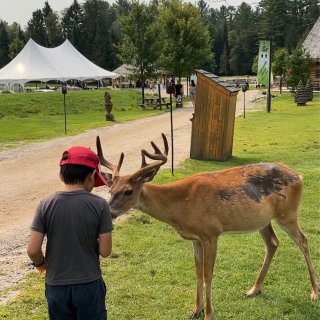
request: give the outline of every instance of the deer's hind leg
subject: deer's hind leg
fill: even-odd
[[[315,270],[311,258],[309,250],[308,241],[306,237],[302,232],[299,227],[297,218],[292,218],[293,217],[297,217],[296,212],[294,215],[290,215],[291,219],[288,219],[286,216],[277,218],[277,221],[281,227],[293,240],[298,246],[302,252],[305,258],[306,263],[308,268],[309,276],[311,281],[312,289],[311,296],[311,300],[319,300],[319,288],[318,283],[316,277]]]
[[[266,249],[266,251],[263,263],[259,274],[253,286],[245,295],[247,297],[253,297],[260,293],[265,277],[267,273],[273,257],[276,251],[279,244],[279,241],[273,230],[271,223],[270,223],[258,231],[264,241]]]

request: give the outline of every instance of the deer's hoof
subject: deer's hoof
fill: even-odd
[[[204,317],[204,311],[203,309],[199,311],[193,311],[192,315],[191,315],[190,319],[201,319],[199,318],[203,319]]]
[[[317,292],[312,291],[311,296],[311,300],[314,301],[318,301],[319,299],[319,293]]]
[[[256,296],[260,294],[261,293],[261,289],[253,288],[249,290],[245,295],[246,298],[251,298]]]

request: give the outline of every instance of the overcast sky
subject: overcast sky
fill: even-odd
[[[0,0],[0,19],[9,23],[18,22],[23,29],[27,24],[28,20],[32,18],[32,12],[38,9],[42,9],[44,6],[45,0]],[[244,2],[250,4],[255,3],[258,1],[250,0],[252,1],[232,0],[208,0],[206,1],[211,7],[218,8],[222,5],[228,5],[237,6]],[[59,12],[64,9],[70,6],[73,2],[73,0],[47,0],[53,10]],[[84,3],[86,0],[78,0],[78,3]],[[198,3],[198,0],[189,0],[193,3]]]

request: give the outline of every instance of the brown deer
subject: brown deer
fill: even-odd
[[[213,314],[211,288],[212,277],[217,249],[217,240],[220,235],[227,232],[248,232],[258,230],[265,244],[266,251],[261,270],[252,288],[246,293],[246,297],[252,297],[260,293],[263,282],[279,243],[271,224],[271,220],[275,219],[301,249],[306,261],[312,286],[311,300],[319,300],[319,290],[314,268],[310,256],[307,239],[300,229],[297,214],[302,191],[302,179],[296,172],[280,164],[272,163],[264,163],[242,166],[214,172],[199,173],[175,182],[158,185],[149,183],[154,177],[161,166],[167,162],[168,146],[166,137],[162,133],[165,149],[163,154],[152,141],[154,154],[142,150],[142,164],[140,169],[132,175],[120,176],[119,172],[124,158],[123,152],[117,166],[113,165],[104,158],[99,137],[97,137],[97,148],[100,164],[112,170],[112,175],[107,174],[112,180],[110,204],[112,216],[116,217],[132,208],[136,208],[159,220],[169,224],[185,239],[193,241],[197,286],[196,305],[193,311],[193,317],[199,318],[205,307],[205,320],[213,320]],[[149,164],[146,163],[145,156],[155,161]],[[205,305],[203,297],[203,289],[205,289]]]

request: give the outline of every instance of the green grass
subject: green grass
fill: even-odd
[[[113,253],[112,257],[102,261],[103,275],[108,287],[107,299],[109,319],[121,320],[187,320],[195,303],[195,276],[191,243],[181,239],[171,227],[155,220],[137,210],[128,220],[116,225],[113,235]],[[320,249],[319,245],[320,233],[320,163],[319,159],[320,143],[320,108],[319,97],[305,107],[296,107],[292,102],[290,95],[272,99],[272,113],[260,112],[248,113],[245,118],[236,118],[233,155],[227,162],[215,162],[187,160],[183,166],[175,169],[175,176],[171,177],[170,170],[160,171],[155,180],[156,184],[179,179],[196,172],[215,170],[248,163],[269,161],[284,162],[304,176],[304,191],[300,214],[301,228],[308,237],[312,257],[318,275],[320,275]],[[264,285],[262,294],[252,299],[246,299],[243,295],[252,285],[260,267],[264,256],[264,245],[258,233],[239,235],[224,235],[220,237],[216,265],[212,284],[213,292],[213,301],[216,318],[220,320],[232,319],[243,320],[248,319],[271,320],[275,319],[296,320],[320,320],[320,302],[309,301],[311,286],[302,254],[292,240],[274,223],[275,231],[280,240],[280,246],[273,261]],[[32,272],[21,284],[6,290],[8,292],[16,290],[18,295],[4,306],[0,306],[0,319],[47,319],[43,278]]]
[[[0,150],[14,147],[23,143],[27,143],[55,138],[65,135],[64,97],[60,92],[44,93],[26,92],[28,93],[10,94],[0,94]],[[105,121],[104,89],[99,90],[69,91],[66,96],[66,126],[68,135],[74,135],[90,129],[101,127],[114,124],[114,122]],[[108,90],[111,96],[113,105],[112,113],[114,114],[116,123],[119,123],[144,117],[155,115],[166,111],[152,110],[154,109],[143,110],[138,105],[141,100],[141,92],[138,90]]]

